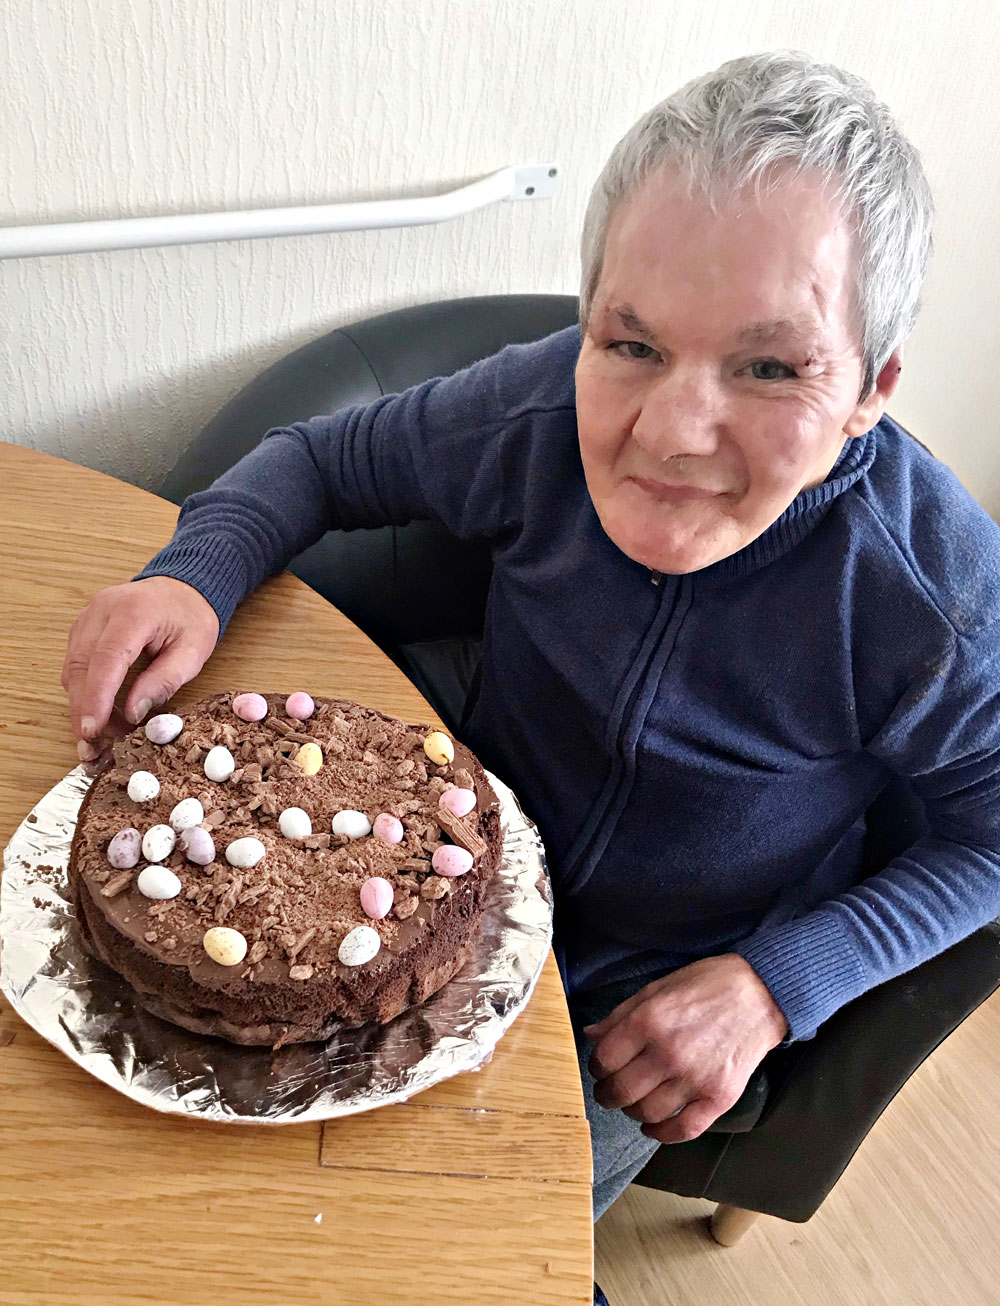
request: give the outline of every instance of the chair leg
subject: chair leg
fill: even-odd
[[[759,1217],[759,1212],[720,1203],[710,1218],[710,1231],[716,1242],[723,1246],[730,1247],[736,1243]]]

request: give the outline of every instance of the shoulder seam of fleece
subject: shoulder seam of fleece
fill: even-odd
[[[867,511],[891,543],[897,555],[902,561],[912,579],[944,621],[958,640],[969,640],[973,637],[958,628],[924,581],[918,574],[889,526],[865,495],[857,494],[856,499]]]

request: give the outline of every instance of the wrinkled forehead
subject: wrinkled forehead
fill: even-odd
[[[814,175],[796,173],[759,188],[748,185],[727,195],[720,192],[712,208],[678,173],[662,169],[623,199],[611,215],[590,314],[594,322],[613,313],[622,326],[640,331],[656,325],[660,312],[685,301],[709,317],[714,305],[746,345],[765,345],[782,340],[809,347],[823,334],[858,336],[858,240],[853,222],[848,219],[834,189]]]

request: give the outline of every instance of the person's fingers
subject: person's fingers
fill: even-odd
[[[165,702],[200,671],[206,659],[192,640],[181,637],[178,641],[167,646],[137,677],[126,698],[124,716],[133,725],[138,724],[154,708]]]
[[[593,1095],[598,1104],[606,1109],[631,1107],[660,1088],[665,1079],[662,1063],[657,1061],[647,1048],[618,1071],[599,1080],[595,1085]]]
[[[622,1020],[648,1000],[652,985],[647,985],[631,997],[618,1005],[602,1020],[591,1025],[583,1027],[583,1032],[592,1043],[596,1042]]]
[[[61,682],[69,698],[69,711],[72,729],[78,740],[82,738],[80,723],[83,696],[91,653],[97,630],[96,613],[89,607],[75,621],[69,635],[62,671]]]
[[[624,1114],[640,1123],[659,1124],[677,1115],[699,1096],[690,1084],[679,1078],[659,1083],[635,1102],[622,1108]]]
[[[122,615],[110,620],[95,640],[86,670],[86,678],[79,699],[79,737],[88,740],[100,739],[110,720],[115,698],[129,668],[145,646],[151,633],[145,623],[127,619]]]
[[[675,1115],[658,1123],[647,1123],[642,1125],[641,1133],[661,1143],[677,1143],[690,1141],[698,1137],[724,1113],[715,1103],[702,1099],[697,1099],[684,1107]]]
[[[637,1022],[625,1020],[616,1025],[594,1043],[594,1050],[589,1063],[590,1070],[596,1080],[604,1079],[618,1072],[642,1052],[647,1044],[647,1032]]]

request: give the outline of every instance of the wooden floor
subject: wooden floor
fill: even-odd
[[[736,1246],[724,1250],[709,1238],[706,1219],[712,1204],[631,1186],[595,1227],[595,1273],[612,1306],[952,1306],[1000,1306],[1000,993],[981,1007],[924,1063],[878,1121],[834,1190],[808,1224],[794,1224],[763,1215]]]

